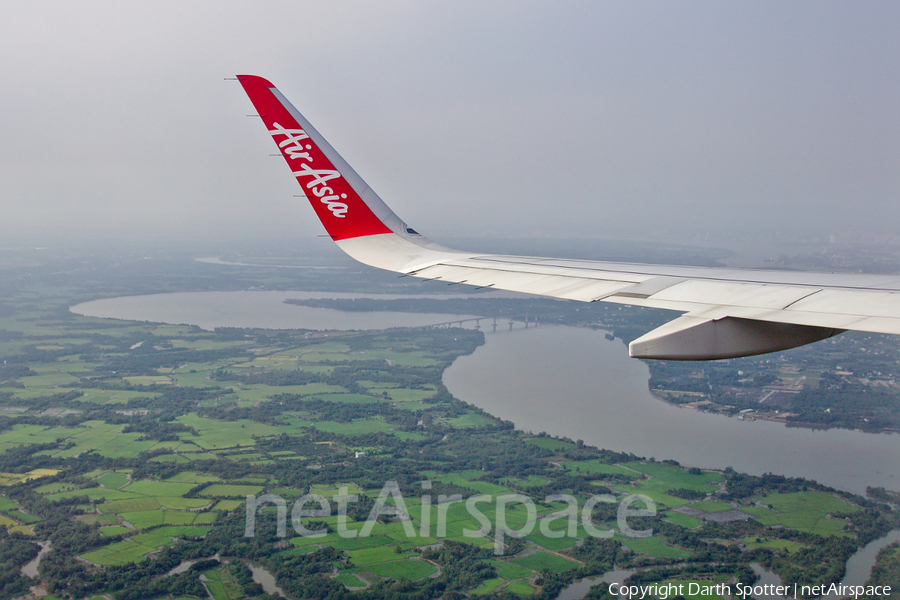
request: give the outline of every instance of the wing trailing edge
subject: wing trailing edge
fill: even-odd
[[[680,311],[685,314],[632,342],[628,351],[633,357],[675,360],[705,360],[738,357],[783,350],[825,339],[846,330],[900,334],[900,276],[809,273],[634,264],[466,253],[443,247],[422,236],[399,218],[302,115],[269,81],[253,75],[237,76],[277,147],[330,237],[352,258],[371,266],[421,278],[587,302],[602,301]]]

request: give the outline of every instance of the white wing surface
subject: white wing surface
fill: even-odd
[[[703,360],[753,355],[787,349],[830,337],[847,330],[900,334],[900,276],[810,273],[651,265],[466,253],[442,247],[409,228],[376,194],[269,81],[256,76],[237,76],[331,238],[349,255],[367,265],[421,278],[586,302],[602,301],[682,311],[683,315],[632,342],[628,350],[633,357],[678,360]]]

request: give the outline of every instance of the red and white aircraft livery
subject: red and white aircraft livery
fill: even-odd
[[[269,81],[253,75],[237,76],[330,237],[350,256],[367,265],[422,278],[587,302],[602,301],[682,311],[682,315],[630,343],[629,352],[632,357],[677,360],[705,360],[746,356],[787,349],[827,338],[848,330],[900,334],[900,276],[787,272],[652,265],[479,254],[448,249],[433,242],[406,225]]]

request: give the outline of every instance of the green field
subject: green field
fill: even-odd
[[[579,540],[589,537],[579,519],[574,537],[569,537],[568,532],[568,524],[567,519],[562,518],[551,520],[547,527],[554,532],[562,532],[564,536],[558,537],[548,537],[540,532],[539,526],[534,529],[536,530],[524,538],[548,550],[555,551],[560,551],[575,546]],[[604,529],[600,525],[599,528]]]
[[[546,569],[551,572],[558,573],[578,568],[580,564],[572,560],[565,559],[558,555],[545,552],[538,551],[527,556],[513,559],[511,562],[524,568],[539,572]]]
[[[89,514],[76,517],[79,521],[87,524],[108,525],[117,525],[119,522],[115,515],[111,514]]]
[[[398,388],[379,389],[374,388],[369,390],[374,393],[378,393],[387,394],[390,400],[401,403],[405,403],[409,402],[418,403],[427,398],[435,396],[435,389],[425,390]]]
[[[707,492],[711,492],[718,489],[714,484],[723,481],[724,477],[720,472],[712,471],[702,471],[698,474],[691,474],[687,469],[663,463],[630,462],[623,465],[628,468],[640,472],[668,485],[672,488],[681,488]]]
[[[354,565],[365,566],[392,561],[400,560],[414,556],[414,553],[408,552],[399,553],[395,552],[395,548],[392,546],[382,546],[350,551],[347,553]]]
[[[361,419],[355,420],[349,423],[342,423],[326,421],[321,421],[313,423],[314,428],[324,431],[345,435],[358,435],[370,433],[388,433],[392,431],[392,426],[388,424],[382,419],[373,418],[371,419]]]
[[[316,543],[346,551],[380,547],[381,546],[389,546],[393,547],[395,541],[383,535],[372,535],[364,537],[343,538],[337,533],[332,533],[319,537],[302,538],[294,545],[301,546]]]
[[[206,586],[214,600],[239,600],[244,597],[243,589],[230,572],[227,566],[223,566],[203,572],[208,579]]]
[[[691,529],[698,527],[703,525],[703,521],[695,517],[668,510],[665,515],[665,520],[680,526]]]
[[[476,472],[469,474],[463,472],[438,476],[433,479],[437,481],[449,483],[462,487],[471,489],[483,494],[512,494],[515,492],[510,488],[498,485],[493,483],[480,481],[472,481],[477,477],[481,477],[484,473]]]
[[[77,427],[47,427],[36,425],[15,425],[10,429],[0,434],[0,452],[10,448],[23,445],[55,443],[59,441],[66,444],[74,444],[74,446],[58,452],[46,452],[58,458],[70,458],[84,453],[93,451],[107,458],[132,458],[157,446],[160,443],[152,440],[139,440],[142,436],[138,433],[122,433],[123,425],[105,423],[101,421],[85,421]]]
[[[209,531],[210,527],[160,527],[146,533],[139,533],[126,540],[108,545],[96,550],[81,555],[80,558],[101,565],[109,566],[126,564],[140,560],[158,547],[174,544],[174,539],[180,537],[197,537],[205,535]],[[109,534],[116,535],[132,531],[125,528],[105,528],[112,530]]]
[[[18,380],[28,388],[50,388],[63,386],[77,382],[78,378],[63,372],[51,372],[53,371],[39,375],[21,378]]]
[[[191,483],[181,483],[143,480],[145,481],[137,481],[123,488],[124,491],[150,496],[180,497],[192,489],[196,485]]]
[[[171,545],[175,538],[188,537],[200,537],[206,534],[211,529],[208,527],[167,526],[157,528],[145,533],[138,534],[129,539],[146,546],[157,547]]]
[[[486,595],[491,593],[506,582],[505,580],[497,578],[484,581],[481,586],[475,589],[471,593],[477,596]]]
[[[449,424],[457,428],[474,428],[483,427],[495,424],[495,421],[490,418],[480,414],[474,413],[469,413],[460,417],[445,419]]]
[[[123,565],[141,560],[148,554],[152,552],[155,548],[136,543],[128,540],[106,546],[98,550],[82,554],[80,558],[103,566]]]
[[[397,580],[405,579],[412,581],[418,580],[431,575],[437,572],[437,568],[427,562],[416,559],[402,560],[369,565],[367,569],[371,572],[381,577],[391,578]]]
[[[294,432],[291,427],[278,427],[247,420],[229,421],[225,422],[201,417],[194,412],[177,418],[177,421],[198,431],[199,435],[181,434],[182,439],[192,443],[206,450],[229,448],[240,446],[255,446],[257,438],[273,437],[280,434]]]
[[[190,471],[184,471],[177,474],[170,476],[166,481],[181,483],[190,483],[196,485],[218,481],[220,479],[212,475]]]
[[[841,533],[846,527],[846,520],[829,518],[829,514],[854,512],[860,510],[834,495],[824,492],[807,491],[786,494],[774,493],[761,499],[761,503],[772,507],[774,514],[757,515],[757,519],[764,525],[780,525],[801,531],[823,535],[835,535]]]
[[[356,575],[357,571],[349,570],[351,571],[342,571],[337,575],[336,580],[345,586],[352,589],[365,587],[365,583]]]
[[[161,510],[143,510],[145,511],[125,512],[116,513],[119,517],[136,528],[142,530],[152,528],[163,524],[165,519],[165,512]]]
[[[211,510],[216,511],[232,511],[237,509],[243,506],[244,502],[240,500],[219,500],[212,508]]]
[[[18,525],[16,521],[4,515],[0,515],[0,526],[5,527],[12,527]]]
[[[490,563],[497,568],[498,577],[508,581],[532,577],[536,574],[531,570],[507,561],[491,560]]]
[[[39,486],[34,490],[38,493],[47,495],[76,490],[78,486],[74,484],[58,482]]]
[[[570,471],[581,473],[594,475],[601,474],[612,474],[622,476],[627,476],[633,478],[639,478],[641,474],[620,465],[613,465],[601,463],[598,461],[571,461],[562,463],[561,466]]]
[[[95,479],[96,481],[105,487],[116,489],[122,488],[124,486],[129,482],[129,478],[127,474],[122,472],[109,472]]]
[[[237,497],[244,498],[249,495],[259,494],[263,490],[263,486],[244,485],[212,484],[201,490],[198,494],[205,497],[220,498],[235,498]]]
[[[529,596],[536,593],[536,589],[524,581],[512,581],[501,591],[520,596]]]
[[[18,510],[19,504],[15,501],[11,499],[4,496],[0,496],[0,511]]]
[[[210,505],[211,503],[209,499],[202,498],[164,497],[156,497],[156,499],[163,508],[174,510],[186,510],[202,508]]]
[[[157,498],[139,497],[129,499],[112,501],[102,504],[99,508],[100,512],[106,514],[141,511],[150,511],[158,509],[160,505]]]
[[[167,525],[189,525],[193,524],[198,514],[196,513],[181,511],[165,511],[163,522]]]
[[[719,487],[715,484],[723,479],[721,473],[707,471],[703,471],[697,474],[692,474],[686,469],[662,463],[653,463],[634,462],[623,465],[629,469],[645,474],[651,478],[632,481],[631,485],[616,485],[612,487],[616,490],[628,494],[645,494],[659,504],[671,507],[675,507],[688,504],[689,500],[670,495],[666,492],[675,489],[684,489],[708,493],[715,492]]]

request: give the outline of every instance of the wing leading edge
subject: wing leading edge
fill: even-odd
[[[256,75],[237,76],[296,179],[329,235],[348,255],[367,265],[422,278],[587,302],[602,301],[681,311],[685,314],[630,343],[629,352],[632,357],[677,360],[704,360],[746,356],[782,350],[824,339],[847,330],[900,334],[900,277],[850,274],[829,274],[652,265],[478,254],[457,251],[438,245],[407,226],[270,82]]]

